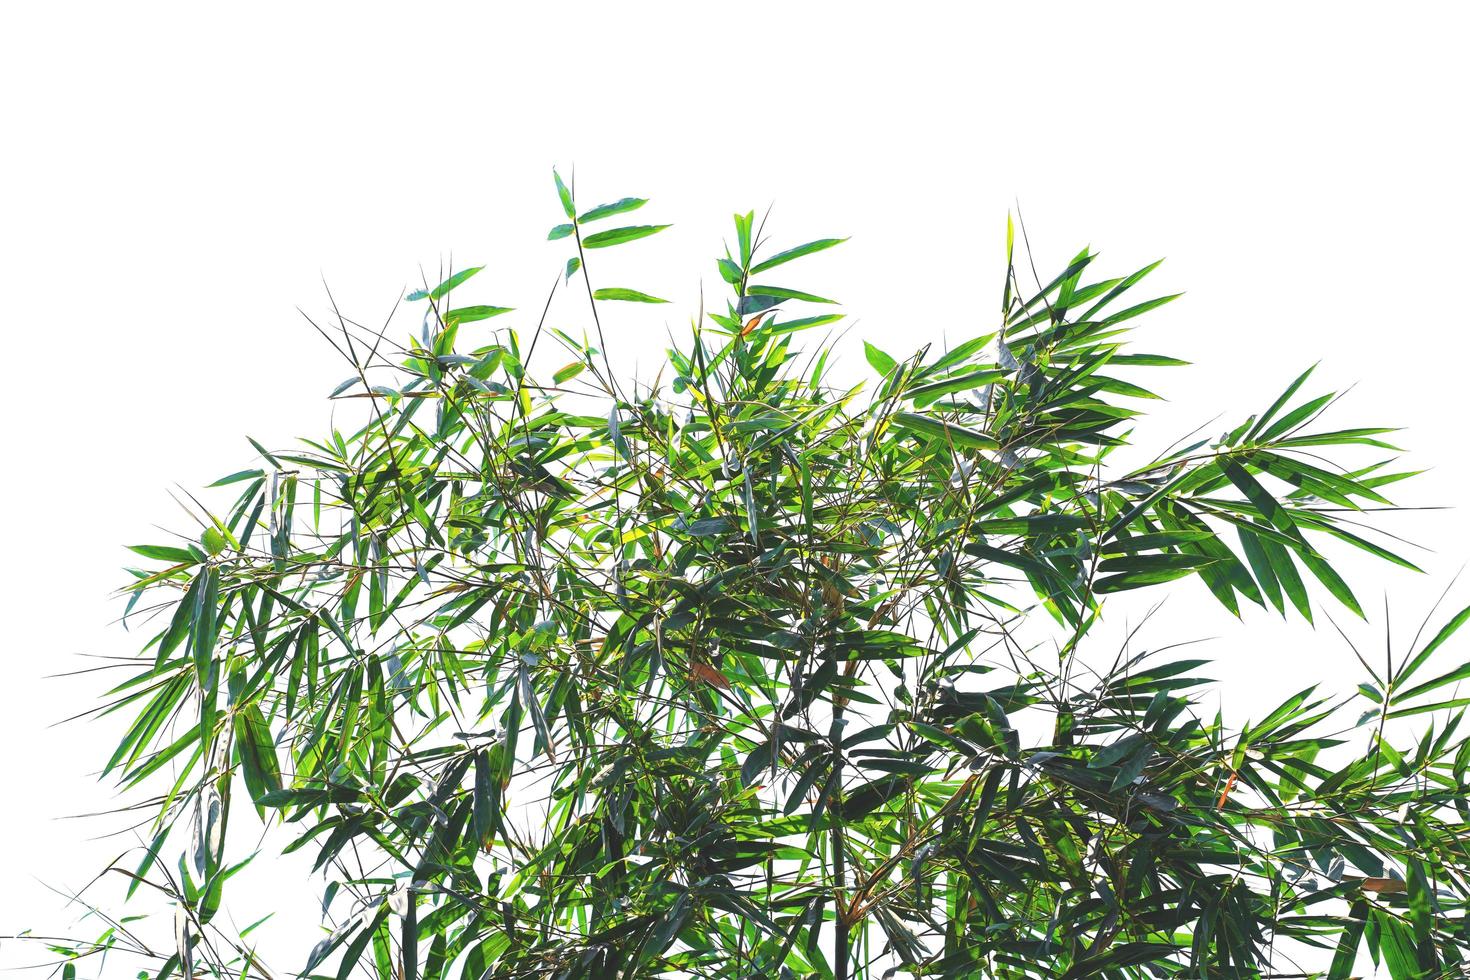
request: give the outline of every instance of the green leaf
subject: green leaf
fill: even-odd
[[[1162,554],[1135,554],[1105,559],[1097,564],[1099,572],[1150,572],[1166,570],[1189,572],[1214,562],[1215,558],[1205,555],[1170,553]]]
[[[1334,980],[1341,980],[1350,976],[1356,961],[1357,951],[1364,929],[1368,913],[1368,903],[1361,898],[1352,903],[1349,913],[1349,917],[1341,933],[1328,976]]]
[[[1436,677],[1430,680],[1406,689],[1398,689],[1391,692],[1390,703],[1397,705],[1450,684],[1465,680],[1470,678],[1470,661],[1459,667]]]
[[[612,203],[597,206],[582,214],[578,220],[582,224],[610,216],[635,210],[647,203],[647,199],[627,197]]]
[[[942,441],[959,448],[976,449],[999,449],[998,444],[991,436],[973,429],[918,414],[900,412],[893,416],[894,424],[909,431]]]
[[[1261,433],[1260,438],[1268,441],[1279,437],[1307,421],[1327,406],[1335,398],[1335,394],[1330,393],[1308,401],[1294,409]]]
[[[277,470],[281,469],[280,463],[273,454],[268,451],[258,442],[247,435],[247,440],[251,445],[264,458]]]
[[[735,214],[734,219],[736,226],[742,265],[748,265],[751,256],[752,246],[752,232],[754,216],[754,211],[743,214]]]
[[[429,291],[416,290],[408,294],[406,300],[413,301],[425,299],[437,300],[446,295],[455,288],[483,269],[483,266],[466,269],[454,274]]]
[[[848,240],[846,237],[838,239],[820,239],[779,253],[774,256],[751,267],[750,274],[756,275],[798,258],[833,247]]]
[[[235,708],[234,717],[237,749],[247,788],[253,800],[260,801],[268,794],[282,790],[280,769],[275,746],[265,719],[258,706],[252,703]]]
[[[665,229],[671,225],[626,226],[596,233],[583,239],[583,245],[587,248],[600,248],[613,246],[647,237]]]
[[[1285,592],[1301,615],[1310,622],[1312,618],[1310,602],[1306,588],[1294,564],[1291,551],[1278,542],[1258,535],[1261,547],[1270,561],[1271,569]]]
[[[915,401],[921,405],[929,404],[945,395],[963,391],[971,391],[1004,379],[1009,372],[999,369],[985,369],[969,372],[939,381],[931,382],[908,389],[904,394],[904,398]]]
[[[1260,417],[1247,435],[1247,440],[1254,440],[1282,407],[1286,404],[1307,379],[1311,376],[1317,365],[1314,364],[1295,379],[1287,388]]]
[[[488,841],[499,820],[499,794],[496,788],[494,770],[488,751],[481,749],[476,753],[474,766],[475,770],[473,815],[476,841],[482,844]]]
[[[473,979],[498,975],[495,966],[511,943],[511,939],[502,932],[494,932],[473,945],[465,958],[463,977]]]
[[[126,897],[131,898],[155,862],[162,846],[166,840],[172,828],[171,826],[164,826],[154,837],[128,886]]]
[[[128,546],[128,549],[146,558],[170,562],[176,564],[180,563],[195,564],[201,559],[187,549],[169,546],[147,545],[138,546]]]
[[[1423,970],[1420,965],[1419,955],[1410,926],[1385,910],[1375,908],[1371,913],[1370,924],[1376,924],[1380,932],[1380,947],[1392,980],[1430,980],[1434,975]]]
[[[796,290],[773,286],[749,285],[746,290],[749,295],[767,296],[779,299],[790,299],[823,304],[831,304],[837,301]]]
[[[844,314],[827,314],[823,315],[796,319],[785,321],[767,322],[766,329],[773,334],[780,334],[789,333],[833,323],[844,319]]]
[[[1096,953],[1091,953],[1077,960],[1073,967],[1061,974],[1062,980],[1077,980],[1108,975],[1113,968],[1170,960],[1178,950],[1171,944],[1143,942],[1123,942]]]
[[[1180,293],[1160,297],[1144,302],[1107,317],[1101,321],[1104,326],[1112,326],[1150,311],[1173,301],[1184,294]]]
[[[553,174],[555,183],[559,198],[566,216],[570,220],[575,220],[575,209],[572,194],[560,177],[554,167]]]
[[[622,301],[648,303],[667,303],[667,300],[652,296],[633,289],[610,287],[597,289],[593,295],[595,299],[602,300]]]
[[[1252,572],[1265,595],[1276,609],[1284,614],[1285,608],[1280,581],[1259,535],[1240,525],[1237,529],[1242,548]]]
[[[1213,533],[1206,531],[1170,531],[1135,535],[1121,536],[1106,544],[1102,548],[1103,555],[1129,554],[1176,547],[1182,545],[1195,543],[1212,538]]]
[[[1093,584],[1093,591],[1099,594],[1107,594],[1171,581],[1194,573],[1199,565],[1161,565],[1157,567],[1123,572],[1098,578]],[[1176,556],[1207,565],[1210,560],[1192,556]]]
[[[1162,263],[1161,258],[1121,280],[1106,293],[1100,300],[1077,318],[1084,322],[1095,320],[1098,313],[1120,295],[1135,285]],[[1171,358],[1160,358],[1158,362],[1176,365],[1186,364]],[[1130,355],[1139,358],[1148,358],[1152,355]],[[1137,363],[1153,363],[1139,360]]]
[[[774,307],[784,300],[780,297],[760,295],[748,295],[741,298],[737,307],[737,313],[741,316],[747,316]]]
[[[1405,664],[1394,681],[1395,685],[1401,687],[1408,678],[1441,646],[1457,632],[1470,618],[1470,606],[1467,606],[1452,617],[1421,650]]]
[[[1347,585],[1333,568],[1322,558],[1313,554],[1298,554],[1299,559],[1328,590],[1332,594],[1345,606],[1361,618],[1365,618],[1362,608]]]
[[[205,586],[206,575],[196,575],[183,596],[177,603],[169,626],[160,639],[155,664],[162,664],[187,636],[199,601],[199,595]]]
[[[223,486],[252,479],[256,479],[264,476],[264,471],[259,469],[252,469],[235,472],[208,485],[210,488]],[[356,377],[350,381],[356,382]]]
[[[513,311],[513,308],[507,308],[484,305],[478,305],[454,309],[445,314],[444,319],[447,325],[484,320],[496,316]]]
[[[1423,861],[1411,856],[1406,859],[1408,889],[1409,923],[1413,933],[1413,947],[1417,956],[1416,965],[1422,976],[1433,976],[1438,973],[1439,959],[1432,933],[1434,926],[1433,892],[1426,875]]]
[[[1305,546],[1305,542],[1298,528],[1285,509],[1237,462],[1226,456],[1220,460],[1221,471],[1237,488],[1241,490],[1271,524],[1288,537],[1300,542]]]
[[[864,341],[865,356],[869,364],[881,375],[886,376],[893,371],[897,364],[896,360],[867,341]]]
[[[547,235],[548,240],[559,240],[571,236],[575,229],[574,225],[567,223],[554,226]]]

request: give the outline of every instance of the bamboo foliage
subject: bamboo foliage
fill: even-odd
[[[1304,690],[1244,729],[1203,711],[1203,660],[1133,653],[1083,669],[1109,596],[1185,579],[1240,616],[1253,607],[1311,621],[1362,605],[1330,558],[1352,548],[1406,566],[1374,528],[1399,472],[1388,462],[1347,463],[1351,452],[1394,452],[1382,427],[1329,428],[1309,371],[1227,431],[1120,466],[1155,371],[1183,363],[1129,346],[1133,319],[1175,298],[1135,295],[1154,263],[1122,278],[1096,280],[1087,249],[1051,280],[1024,289],[1009,228],[1002,305],[985,331],[953,346],[895,355],[866,344],[866,381],[838,384],[835,302],[789,285],[840,237],[784,246],[747,212],[715,267],[727,293],[696,318],[652,385],[615,377],[599,312],[606,304],[665,302],[601,274],[601,253],[662,232],[636,197],[590,207],[557,175],[560,300],[589,310],[593,336],[583,340],[479,299],[473,267],[408,294],[416,335],[371,334],[343,319],[318,327],[352,369],[331,397],[361,409],[360,425],[260,455],[260,467],[222,478],[198,505],[203,531],[177,544],[139,546],[129,615],[153,623],[152,639],[104,709],[131,719],[106,768],[124,787],[155,786],[150,847],[128,871],[168,893],[179,909],[175,943],[150,976],[495,977],[1347,977],[1365,955],[1399,978],[1463,975],[1467,870],[1463,666],[1436,657],[1470,609],[1372,675],[1350,699]],[[269,968],[221,922],[230,811],[253,807],[326,875],[333,927],[314,950]],[[1046,656],[1022,629],[1051,637]]]

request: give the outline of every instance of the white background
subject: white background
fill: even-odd
[[[793,285],[839,298],[858,322],[852,333],[894,353],[988,331],[998,304],[1005,213],[1019,201],[1044,277],[1089,242],[1114,276],[1167,254],[1149,293],[1188,289],[1186,298],[1141,322],[1141,348],[1188,357],[1196,366],[1155,376],[1166,402],[1139,435],[1163,443],[1224,412],[1208,433],[1265,406],[1300,369],[1319,359],[1318,387],[1358,385],[1334,420],[1403,425],[1412,464],[1434,468],[1396,494],[1404,505],[1459,505],[1468,475],[1463,412],[1468,201],[1464,149],[1467,14],[1464,5],[890,4],[546,4],[520,14],[472,5],[191,5],[15,3],[0,16],[0,228],[5,347],[0,755],[0,931],[76,929],[51,887],[77,888],[131,840],[93,838],[120,828],[118,819],[60,820],[115,804],[94,774],[110,752],[115,724],[51,724],[94,703],[101,681],[44,679],[142,642],[112,626],[127,544],[167,539],[152,525],[183,526],[167,494],[253,464],[246,433],[272,446],[326,431],[329,392],[347,373],[298,313],[325,313],[324,278],[344,312],[367,323],[384,319],[402,290],[447,263],[487,265],[463,299],[518,307],[527,328],[566,252],[544,234],[560,217],[549,168],[576,169],[580,203],[648,195],[647,219],[676,223],[664,235],[598,257],[598,285],[629,285],[675,301],[621,312],[609,327],[622,367],[653,373],[665,328],[684,329],[737,209],[773,207],[776,246],[851,234],[843,248],[793,266]],[[1335,632],[1253,610],[1236,622],[1193,580],[1173,589],[1156,636],[1209,636],[1225,703],[1247,714],[1315,680],[1350,690],[1359,670]],[[1470,554],[1470,522],[1461,510],[1391,514],[1386,525],[1434,549],[1415,553],[1427,576],[1348,563],[1373,622],[1348,631],[1380,651],[1385,591],[1405,633]],[[291,968],[312,940],[298,864],[267,864],[229,902],[241,925],[273,907],[285,913],[259,936]],[[37,958],[12,941],[0,945],[0,966]],[[581,329],[570,303],[551,323]]]

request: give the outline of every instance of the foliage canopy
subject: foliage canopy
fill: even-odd
[[[217,511],[195,502],[200,530],[175,543],[139,547],[128,613],[157,631],[105,709],[131,719],[106,768],[127,788],[152,784],[150,845],[126,869],[178,905],[176,948],[155,976],[267,974],[249,939],[220,926],[227,830],[243,806],[290,830],[325,876],[331,932],[290,970],[323,977],[1160,977],[1349,976],[1362,949],[1396,978],[1461,975],[1467,946],[1464,699],[1452,690],[1470,669],[1425,666],[1470,611],[1378,669],[1351,699],[1297,692],[1259,721],[1236,729],[1201,710],[1203,661],[1168,652],[1084,658],[1108,595],[1194,577],[1234,614],[1253,604],[1313,620],[1327,603],[1362,609],[1321,546],[1334,541],[1404,565],[1366,526],[1402,472],[1337,459],[1350,446],[1389,449],[1382,427],[1325,429],[1318,420],[1335,396],[1307,394],[1310,372],[1223,435],[1167,448],[1140,466],[1113,463],[1147,399],[1144,371],[1183,363],[1126,346],[1132,319],[1174,298],[1133,299],[1153,264],[1123,278],[1089,281],[1090,251],[1028,290],[1010,257],[993,329],[952,347],[896,356],[866,345],[872,376],[851,388],[834,382],[833,339],[800,343],[841,319],[827,299],[786,285],[793,262],[841,243],[829,237],[779,251],[748,212],[716,266],[729,293],[717,312],[702,311],[653,384],[626,386],[612,373],[597,311],[605,302],[663,303],[634,287],[592,286],[599,253],[669,227],[608,220],[645,207],[638,197],[586,209],[558,175],[566,265],[557,288],[591,307],[593,338],[479,323],[512,311],[468,302],[476,267],[406,296],[424,311],[419,335],[393,338],[340,320],[318,328],[353,368],[331,397],[362,408],[361,424],[281,452],[258,448],[261,466],[220,479]],[[98,945],[133,948],[133,927],[118,925]],[[571,352],[561,368],[544,363],[555,343]]]

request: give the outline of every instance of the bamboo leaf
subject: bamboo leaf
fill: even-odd
[[[575,220],[575,210],[572,195],[557,171],[553,168],[553,177],[560,201],[566,216],[570,220]]]
[[[838,239],[820,239],[779,253],[751,267],[750,274],[756,275],[801,257],[831,248],[848,240],[844,238]]]
[[[405,298],[410,301],[415,301],[425,299],[437,300],[442,298],[458,286],[482,270],[484,266],[478,266],[463,270],[454,274],[430,290],[416,290],[409,293]]]
[[[994,439],[982,432],[956,424],[946,422],[927,416],[904,412],[894,414],[894,424],[917,434],[945,442],[957,448],[980,449],[998,449],[998,445]]]
[[[600,248],[613,246],[644,238],[660,232],[671,225],[660,225],[628,226],[595,233],[584,238],[583,245],[587,248]]]
[[[595,299],[647,303],[667,303],[667,300],[652,296],[633,289],[610,287],[597,289],[593,294]]]
[[[269,728],[258,706],[253,703],[235,709],[235,735],[242,769],[248,790],[253,800],[260,801],[269,794],[278,792],[282,789],[280,769],[275,747]]]
[[[610,216],[635,210],[647,203],[647,199],[634,198],[628,197],[612,203],[600,205],[585,212],[577,219],[579,223],[586,223]]]
[[[446,325],[479,321],[514,311],[510,308],[484,305],[478,305],[454,309],[447,312],[444,316]]]

